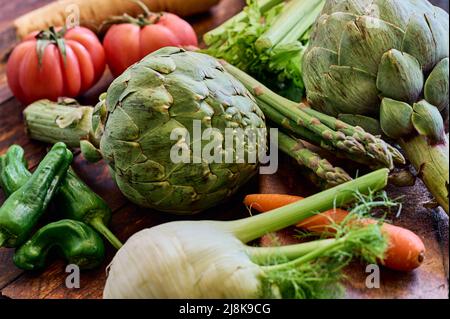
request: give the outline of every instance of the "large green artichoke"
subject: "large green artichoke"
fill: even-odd
[[[353,115],[373,117],[380,120],[380,124],[385,134],[392,138],[398,139],[407,156],[423,176],[425,182],[441,205],[448,211],[448,143],[444,129],[444,118],[448,117],[449,53],[449,14],[425,0],[328,0],[320,17],[316,22],[309,46],[303,59],[304,79],[308,100],[313,107],[325,113],[347,119]]]
[[[61,108],[53,105],[54,111],[37,103],[26,110],[25,115],[30,134],[33,138],[46,141],[65,140],[72,132],[82,138],[81,150],[89,160],[105,159],[109,166],[120,189],[126,197],[138,205],[178,214],[192,214],[211,207],[226,199],[255,174],[258,164],[247,160],[249,152],[266,145],[254,145],[250,142],[235,146],[231,149],[223,142],[221,154],[232,152],[234,159],[238,154],[235,147],[244,148],[244,162],[227,163],[222,156],[222,162],[209,162],[203,158],[194,158],[192,147],[194,137],[194,120],[201,121],[202,134],[206,129],[215,128],[226,138],[225,129],[262,129],[264,135],[265,119],[253,97],[242,84],[224,70],[218,60],[203,54],[168,47],[151,54],[127,70],[113,82],[94,110],[79,108],[72,109],[73,114],[67,114],[68,105]],[[177,143],[190,149],[187,162],[175,163],[171,158],[171,152]],[[190,143],[180,137],[174,140],[171,136],[175,129],[179,132],[190,132]],[[85,115],[76,115],[81,109],[91,114],[92,121],[86,127]],[[47,114],[45,130],[41,129],[43,125],[42,114]],[[48,123],[59,123],[59,127],[52,129]],[[73,146],[80,145],[79,141],[73,143],[66,141]],[[265,144],[264,138],[255,141]],[[207,140],[201,145],[206,147]]]

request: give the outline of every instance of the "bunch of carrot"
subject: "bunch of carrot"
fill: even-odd
[[[388,268],[401,271],[410,271],[416,269],[422,264],[425,254],[425,246],[421,239],[414,233],[407,229],[386,223],[382,223],[382,232],[388,237],[388,248],[386,252],[385,257],[380,263]],[[333,233],[333,225],[339,224],[346,220],[350,213],[345,210],[336,208],[316,215],[303,221],[296,226],[315,234],[328,234]],[[269,212],[280,207],[291,204],[303,199],[302,197],[290,195],[274,194],[253,194],[245,197],[244,204],[248,207],[260,212]],[[380,222],[372,218],[361,218],[357,222],[366,225]]]

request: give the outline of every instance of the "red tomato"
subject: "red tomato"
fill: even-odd
[[[61,30],[50,30],[43,33],[33,33],[26,37],[23,42],[14,49],[8,61],[7,68],[8,84],[14,95],[22,102],[26,104],[45,98],[56,101],[60,97],[76,97],[90,89],[102,76],[106,66],[104,50],[96,35],[88,29],[81,27],[77,27],[67,31],[63,34]],[[65,53],[55,40],[60,37]],[[40,54],[38,49],[47,42],[45,47]]]
[[[118,76],[126,70],[130,66],[137,62],[149,54],[161,48],[168,46],[198,46],[198,40],[195,32],[189,23],[174,14],[168,13],[162,13],[160,14],[152,14],[144,19],[131,21],[133,22],[113,25],[108,31],[105,36],[103,44],[105,50],[107,62],[114,76]]]

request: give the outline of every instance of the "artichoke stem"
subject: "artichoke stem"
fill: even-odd
[[[448,195],[449,179],[449,152],[448,139],[446,136],[443,143],[435,145],[430,145],[425,136],[417,136],[411,139],[401,139],[399,143],[408,158],[419,173],[419,176],[444,210],[448,215],[449,209],[449,199]]]
[[[75,148],[80,146],[80,140],[89,140],[92,133],[92,122],[93,108],[89,106],[78,106],[76,107],[46,100],[40,100],[28,106],[24,111],[25,126],[29,135],[32,139],[48,143],[54,144],[58,142],[63,142],[70,147]]]

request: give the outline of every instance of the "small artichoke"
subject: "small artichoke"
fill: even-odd
[[[103,134],[100,141],[100,151],[114,173],[117,184],[126,197],[142,206],[180,214],[195,213],[213,206],[227,198],[235,192],[256,173],[257,163],[210,163],[201,158],[198,164],[191,151],[190,163],[174,163],[170,157],[172,148],[178,142],[171,139],[171,133],[178,128],[187,130],[194,137],[194,120],[201,121],[202,129],[217,128],[225,137],[225,129],[248,129],[265,128],[264,116],[258,107],[253,97],[242,84],[227,73],[216,59],[200,53],[189,52],[176,48],[166,48],[148,56],[125,72],[112,83],[108,90],[105,102],[107,111]],[[244,145],[245,153],[249,150],[248,145]]]

